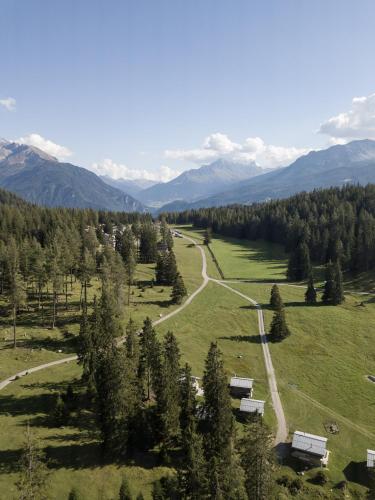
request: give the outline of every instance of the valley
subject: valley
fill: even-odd
[[[313,307],[304,305],[304,287],[289,285],[285,282],[286,256],[280,247],[259,241],[254,243],[215,237],[210,246],[230,287],[258,302],[264,311],[265,328],[268,332],[272,315],[268,303],[272,283],[278,281],[292,334],[290,338],[280,344],[270,345],[279,391],[287,422],[289,435],[297,429],[328,437],[328,447],[332,454],[327,472],[329,479],[328,488],[346,480],[357,495],[362,491],[363,463],[366,448],[375,441],[372,424],[374,388],[365,378],[366,373],[374,371],[375,357],[367,327],[375,318],[375,308],[370,300],[354,294],[347,294],[344,305],[338,307]],[[89,427],[71,424],[57,431],[43,424],[52,394],[80,376],[81,368],[73,362],[22,377],[1,391],[2,408],[1,423],[8,437],[2,443],[0,490],[17,478],[12,464],[22,439],[16,427],[29,419],[34,421],[44,443],[48,443],[47,454],[55,464],[53,470],[54,498],[65,498],[72,485],[79,484],[80,489],[91,496],[100,490],[100,477],[106,476],[106,495],[113,495],[120,483],[121,473],[125,473],[135,494],[140,489],[147,499],[154,481],[171,470],[159,465],[155,455],[146,469],[144,456],[118,468],[101,462],[97,438]],[[183,360],[189,363],[195,376],[202,377],[205,354],[211,341],[217,341],[223,353],[227,374],[254,377],[256,397],[266,401],[265,421],[276,433],[277,421],[273,411],[258,330],[257,311],[252,304],[215,282],[220,276],[210,253],[202,246],[206,256],[208,276],[212,279],[187,308],[157,326],[158,337],[172,329],[178,341]],[[175,251],[179,266],[190,294],[202,284],[200,252],[186,240],[175,238]],[[139,326],[145,314],[160,322],[160,315],[169,314],[171,306],[162,307],[162,299],[152,304],[160,289],[146,289],[140,301],[136,299],[126,313],[134,318]],[[17,365],[21,369],[40,363],[40,351],[34,352],[46,336],[37,328],[32,340],[36,347],[25,349],[22,345],[17,348]],[[179,226],[178,231],[200,243],[204,233],[188,226]],[[286,457],[280,472],[293,476],[296,465]],[[301,491],[297,498],[314,498],[315,488],[306,481],[306,492]],[[147,280],[152,272],[152,266],[139,266],[138,277]],[[55,332],[64,354],[68,353],[68,343],[60,332]],[[336,435],[326,431],[327,422],[335,422],[340,430]],[[57,355],[45,349],[42,360],[53,360]],[[14,360],[8,358],[9,348],[0,352],[14,366]],[[348,395],[354,395],[351,405],[347,404]],[[239,400],[232,400],[233,408],[238,408]],[[306,480],[313,477],[313,472],[306,474]],[[95,283],[89,293],[95,292]],[[78,332],[72,323],[72,332]]]

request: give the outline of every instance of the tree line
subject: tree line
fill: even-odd
[[[301,193],[286,199],[253,204],[249,206],[239,205],[215,208],[206,208],[162,215],[171,223],[192,223],[195,227],[212,229],[215,233],[227,236],[252,240],[264,239],[269,242],[282,244],[287,252],[295,252],[289,275],[293,279],[303,279],[307,277],[305,265],[309,259],[318,264],[325,264],[339,262],[343,269],[354,272],[366,271],[375,268],[375,185],[355,186],[348,185],[341,188],[322,189],[307,193]]]

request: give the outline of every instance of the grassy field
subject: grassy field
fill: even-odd
[[[25,310],[19,313],[17,331],[18,347],[13,350],[12,343],[13,334],[11,323],[11,319],[8,315],[6,298],[0,296],[0,309],[2,313],[0,317],[0,380],[26,368],[30,368],[46,362],[57,360],[66,355],[75,352],[74,336],[78,334],[80,317],[79,303],[80,291],[80,285],[77,281],[69,291],[68,310],[65,309],[65,298],[61,296],[58,311],[58,320],[55,328],[51,330],[52,318],[51,313],[52,305],[50,300],[44,300],[44,315],[38,310],[36,301],[29,303],[29,310]],[[178,307],[170,303],[171,287],[151,286],[151,281],[155,276],[154,265],[138,264],[135,279],[138,285],[132,287],[131,303],[130,307],[124,305],[124,325],[131,316],[136,323],[140,327],[146,315],[154,320]],[[201,257],[198,249],[190,247],[186,240],[176,239],[174,249],[178,263],[179,269],[184,279],[188,293],[194,291],[201,282]],[[95,295],[100,296],[100,283],[96,277],[88,288],[88,298],[90,302]]]
[[[71,420],[63,427],[55,427],[50,417],[50,411],[56,391],[63,391],[69,382],[80,376],[81,368],[75,363],[56,367],[52,369],[29,375],[13,383],[2,391],[0,399],[0,472],[0,498],[6,500],[17,498],[15,483],[18,477],[17,470],[17,462],[24,438],[24,429],[27,421],[45,450],[49,465],[50,473],[48,491],[48,498],[56,500],[66,500],[72,487],[75,487],[84,499],[102,499],[117,498],[121,481],[124,474],[129,479],[134,497],[141,491],[146,498],[150,498],[152,483],[170,471],[164,467],[158,467],[150,455],[146,463],[142,457],[127,465],[107,464],[101,460],[100,447],[94,424],[88,413],[73,414]]]
[[[285,285],[280,282],[280,290],[286,306],[286,315],[292,334],[290,338],[279,344],[271,345],[271,352],[290,432],[298,429],[328,437],[331,454],[328,472],[333,484],[343,480],[361,483],[367,447],[375,447],[374,409],[375,405],[375,385],[366,379],[367,374],[375,373],[375,348],[374,337],[370,325],[375,322],[375,304],[370,296],[347,294],[345,304],[335,307],[323,306],[309,307],[304,304],[304,287]],[[261,281],[279,281],[285,274],[285,255],[276,248],[264,249],[268,246],[264,242],[258,243],[234,241],[234,250],[231,254],[232,241],[215,238],[212,245],[216,257],[227,279],[243,278],[253,281],[248,283],[232,283],[231,286],[258,301],[264,309],[266,329],[271,324],[272,312],[268,308],[271,285]],[[333,435],[328,432],[328,423],[337,423],[340,433]],[[252,255],[258,256],[253,260]]]

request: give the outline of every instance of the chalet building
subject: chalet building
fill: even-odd
[[[230,392],[232,396],[236,397],[251,398],[253,391],[253,384],[254,380],[249,378],[243,378],[235,376],[231,378],[229,388],[230,386]]]
[[[375,466],[375,451],[373,450],[368,449],[367,452],[367,467],[370,468],[374,468]]]
[[[241,399],[240,408],[240,412],[249,413],[257,413],[262,416],[264,415],[264,409],[265,401],[252,399],[248,398],[243,398]]]
[[[314,466],[327,466],[330,452],[326,449],[327,443],[327,438],[303,432],[299,431],[295,431],[293,436],[292,447],[292,456],[297,458]]]

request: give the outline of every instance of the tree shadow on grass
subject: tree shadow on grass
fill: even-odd
[[[0,396],[0,415],[6,415],[14,417],[24,415],[26,420],[28,416],[47,412],[52,408],[56,397],[54,393],[46,393],[30,396],[16,397],[11,395],[9,396]]]
[[[165,301],[159,300],[148,300],[146,301],[136,301],[132,302],[132,304],[137,305],[155,305],[162,308],[168,308],[171,304],[172,306],[172,301],[170,300],[163,300]]]
[[[219,337],[219,340],[228,340],[236,342],[245,342],[249,343],[260,344],[261,343],[261,339],[259,335],[238,335],[234,336],[225,336]]]
[[[368,486],[369,482],[367,464],[365,461],[361,462],[350,461],[344,469],[343,472],[347,480],[364,486]]]

